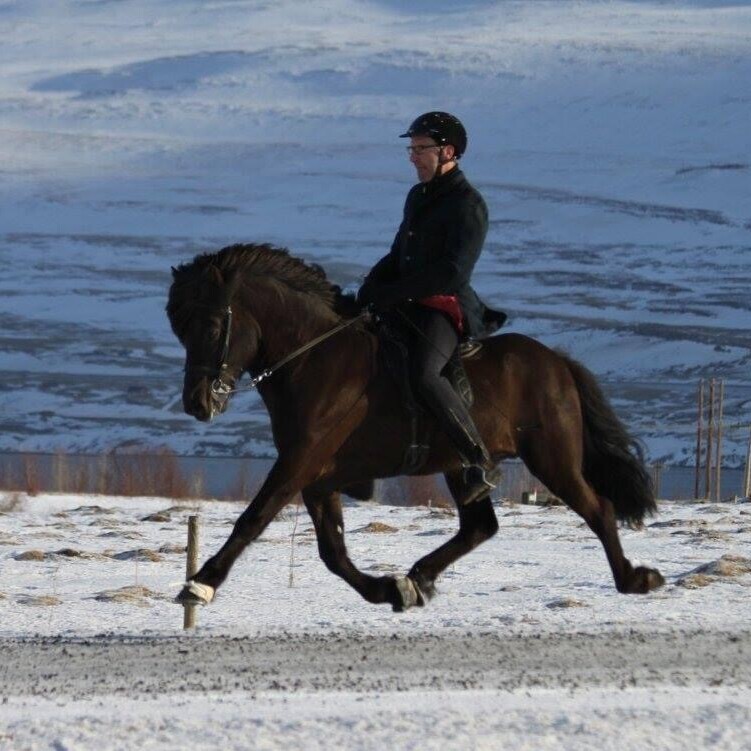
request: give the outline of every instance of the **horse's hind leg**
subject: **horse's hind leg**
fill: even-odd
[[[607,498],[599,497],[583,476],[581,470],[581,457],[575,456],[576,452],[562,448],[573,443],[565,441],[556,444],[556,450],[551,452],[549,443],[545,445],[540,441],[521,449],[520,455],[531,472],[583,519],[601,541],[611,568],[617,590],[623,593],[646,593],[664,583],[664,579],[658,571],[644,567],[634,568],[624,554],[618,534],[616,517],[613,505]]]
[[[303,499],[315,527],[320,557],[330,571],[340,577],[352,587],[367,601],[373,603],[390,603],[395,610],[402,610],[404,604],[400,586],[404,584],[392,577],[375,577],[362,573],[353,563],[347,553],[344,537],[344,526],[341,502],[339,493],[312,487],[303,490]]]
[[[435,591],[434,581],[448,566],[494,535],[498,529],[498,524],[489,495],[466,505],[461,505],[460,501],[465,490],[462,470],[445,474],[447,484],[458,507],[460,528],[457,534],[437,549],[415,563],[407,575],[416,585],[423,597],[418,600],[418,604],[424,604],[424,600],[432,597]]]

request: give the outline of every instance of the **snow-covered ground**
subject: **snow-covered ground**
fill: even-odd
[[[728,422],[745,424],[724,434],[730,462],[741,463],[748,431],[749,259],[751,175],[748,130],[751,113],[751,4],[725,1],[609,2],[454,0],[325,0],[318,2],[247,0],[1,0],[0,7],[0,294],[1,450],[100,451],[126,444],[167,445],[183,453],[269,453],[268,425],[257,399],[245,396],[217,425],[197,426],[179,411],[181,353],[163,315],[170,266],[234,241],[271,241],[325,266],[334,280],[352,286],[390,244],[413,175],[397,135],[421,110],[450,109],[462,117],[471,135],[464,168],[488,200],[493,225],[475,278],[482,296],[511,313],[511,328],[567,349],[602,377],[621,414],[658,459],[691,460],[696,382],[701,375],[725,377]]]
[[[364,601],[320,562],[306,511],[288,507],[236,565],[213,605],[199,611],[195,635],[182,640],[182,609],[171,602],[184,577],[188,514],[201,515],[201,559],[218,548],[243,506],[209,501],[177,506],[164,499],[128,499],[93,496],[5,496],[0,497],[0,710],[0,747],[12,749],[227,748],[590,748],[595,749],[746,748],[751,724],[751,598],[751,505],[662,504],[661,514],[641,531],[621,530],[627,556],[661,569],[668,584],[647,596],[623,596],[615,591],[600,543],[567,508],[496,505],[500,533],[446,571],[429,606],[399,614]],[[399,508],[353,501],[345,506],[346,541],[355,564],[368,573],[399,574],[454,533],[458,520],[451,512],[425,507]]]

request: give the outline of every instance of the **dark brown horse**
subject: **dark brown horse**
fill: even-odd
[[[361,319],[289,362],[257,386],[269,413],[278,457],[258,494],[238,519],[228,540],[177,596],[179,601],[209,603],[245,547],[259,536],[276,515],[300,491],[314,523],[320,555],[327,567],[346,581],[370,603],[389,603],[397,610],[421,604],[434,593],[434,582],[445,568],[497,532],[498,525],[489,496],[462,506],[463,476],[459,457],[436,424],[428,423],[430,454],[419,474],[443,472],[452,495],[458,500],[459,530],[455,536],[416,563],[405,577],[369,576],[356,569],[346,551],[340,493],[377,478],[399,475],[410,433],[397,383],[378,363],[379,340],[371,325]],[[518,455],[536,477],[584,519],[603,545],[619,592],[643,594],[665,582],[657,570],[633,566],[622,552],[616,520],[637,524],[656,507],[639,449],[614,414],[592,376],[583,366],[527,337],[509,333],[485,340],[479,353],[464,362],[476,399],[471,413],[495,462]],[[258,376],[300,347],[358,315],[352,300],[329,282],[321,269],[304,263],[283,250],[264,245],[234,245],[174,269],[167,310],[173,330],[186,349],[183,401],[186,412],[204,422],[226,409],[228,394],[242,373]]]

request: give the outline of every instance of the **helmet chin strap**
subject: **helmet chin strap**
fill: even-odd
[[[451,162],[455,162],[455,159],[448,159],[444,160],[442,157],[445,145],[441,145],[439,152],[438,162],[432,178],[431,177],[431,182],[441,175],[441,170],[442,166]]]

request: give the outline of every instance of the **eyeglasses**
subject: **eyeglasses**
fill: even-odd
[[[440,145],[411,145],[406,147],[406,151],[410,156],[414,155],[419,156],[427,150],[436,148],[440,149],[443,147]]]

